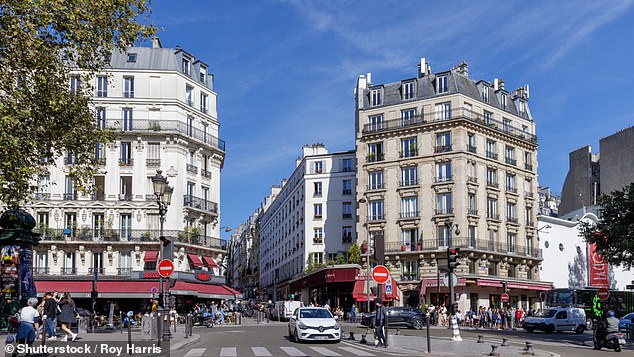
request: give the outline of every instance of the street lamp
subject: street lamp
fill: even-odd
[[[370,311],[370,256],[369,252],[370,248],[369,239],[370,236],[367,230],[367,221],[368,219],[366,210],[366,222],[363,224],[366,229],[366,239],[367,243],[366,252],[366,264],[367,268],[366,275],[366,281],[365,286],[366,290],[367,308],[367,312],[369,315]],[[358,204],[362,204],[366,203],[366,199],[362,197],[362,198],[358,200]]]
[[[172,194],[175,190],[168,185],[167,178],[161,174],[162,170],[156,170],[156,175],[152,176],[152,184],[154,187],[154,194],[156,197],[156,202],[159,207],[159,216],[161,224],[159,239],[161,243],[159,246],[160,261],[166,258],[166,256],[171,260],[174,254],[172,248],[172,241],[164,236],[163,235],[163,230],[165,223],[165,214],[167,214],[167,208],[172,200]],[[163,277],[159,276],[159,281],[161,301],[161,306],[163,309],[163,313],[165,313],[165,304],[167,300],[165,296],[165,291],[163,287]],[[169,321],[166,329],[163,325],[163,336],[170,334]],[[166,279],[169,285],[169,278]]]

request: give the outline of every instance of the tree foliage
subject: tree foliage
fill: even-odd
[[[154,33],[154,27],[145,23],[150,12],[149,0],[78,0],[74,1],[52,0],[3,0],[0,4],[0,200],[12,208],[27,200],[36,189],[35,179],[39,175],[46,175],[55,158],[69,152],[75,155],[77,164],[68,168],[79,189],[89,189],[98,164],[94,154],[95,143],[111,141],[112,133],[97,128],[90,101],[92,88],[89,84],[95,73],[108,67],[112,51],[121,50]],[[70,73],[81,69],[81,89],[75,93],[69,90]]]
[[[584,222],[582,222],[581,229],[581,233],[588,242],[596,244],[596,248],[610,264],[630,268],[634,266],[634,183],[632,183],[621,191],[615,191],[607,195],[602,195],[598,201],[602,209],[601,214],[601,218],[596,225]]]
[[[360,248],[359,246],[355,241],[348,250],[348,263],[353,264],[360,264],[361,262]]]
[[[577,253],[575,256],[573,261],[568,263],[569,277],[568,284],[569,288],[579,288],[583,287],[587,285],[586,274],[586,259],[581,249],[577,246]]]

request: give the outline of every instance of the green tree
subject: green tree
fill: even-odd
[[[582,222],[581,227],[581,235],[590,243],[595,243],[597,249],[610,264],[630,268],[634,266],[634,182],[628,186],[624,187],[622,191],[615,191],[607,195],[600,196],[598,202],[602,209],[601,214],[601,218],[596,225],[590,223]]]
[[[361,262],[360,248],[359,246],[355,241],[348,250],[348,263],[353,264],[360,264]]]
[[[77,189],[86,190],[91,188],[93,175],[98,167],[94,153],[95,143],[111,141],[113,133],[97,128],[90,100],[92,89],[90,83],[95,73],[108,67],[112,51],[125,51],[126,47],[150,36],[155,30],[153,26],[146,24],[150,11],[149,0],[92,0],[70,1],[48,0],[2,0],[0,8],[0,200],[12,208],[27,200],[37,188],[33,181],[37,176],[48,174],[48,167],[55,158],[66,153],[73,153],[78,164],[69,167],[69,175],[74,178]],[[79,73],[80,87],[77,91],[69,91],[70,73]]]

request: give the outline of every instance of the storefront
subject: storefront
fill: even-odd
[[[373,303],[378,297],[378,284],[371,279],[368,281],[365,275],[358,275],[354,285],[353,296],[356,302],[360,303],[358,306],[360,311],[367,311],[367,306],[368,296],[371,303],[371,310],[373,306]],[[388,305],[396,305],[396,301],[400,301],[398,285],[393,282],[391,294],[386,291],[386,284],[382,284],[381,300]]]
[[[347,264],[316,269],[309,274],[302,277],[290,281],[289,286],[289,296],[278,296],[278,299],[287,299],[293,296],[295,300],[300,300],[307,306],[311,304],[322,306],[328,304],[334,310],[337,306],[347,312],[355,301],[353,297],[353,292],[356,280],[360,270],[360,266],[353,264]]]

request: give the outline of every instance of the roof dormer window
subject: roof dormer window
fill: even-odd
[[[501,95],[501,105],[502,109],[507,109],[507,97],[503,92]]]
[[[191,72],[191,64],[189,60],[185,58],[183,58],[182,61],[182,72],[187,75],[189,76]]]
[[[383,90],[382,88],[379,88],[371,90],[370,97],[371,105],[374,106],[382,105],[382,100],[383,96],[382,95]]]
[[[489,87],[483,85],[481,93],[483,101],[488,103],[489,101]]]
[[[206,84],[206,75],[207,71],[206,68],[202,67],[200,67],[199,79],[201,83]]]
[[[127,62],[131,62],[133,63],[137,61],[137,54],[135,53],[127,53]]]
[[[442,76],[437,77],[436,81],[437,93],[439,94],[448,92],[448,75],[444,75]]]
[[[409,82],[405,82],[403,85],[403,94],[402,92],[403,99],[411,99],[415,97],[415,84],[414,80]]]

